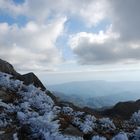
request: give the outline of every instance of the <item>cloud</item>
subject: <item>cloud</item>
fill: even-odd
[[[17,5],[17,4],[12,1],[14,0],[0,0],[0,11],[3,12],[7,13],[11,15],[17,16],[24,13],[26,8],[27,7],[23,4],[21,4]]]
[[[58,16],[66,15],[69,17],[73,16],[77,16],[79,17],[89,26],[95,25],[105,17],[105,11],[103,11],[103,10],[106,5],[105,0],[97,1],[99,0],[83,0],[81,3],[81,0],[52,0],[41,0],[37,1],[31,0],[26,0],[25,3],[26,7],[25,7],[27,15],[29,15],[33,17],[39,21],[43,21],[48,18],[49,18],[50,14],[52,16],[60,17]]]
[[[91,33],[81,32],[76,34],[72,36],[71,37],[69,41],[70,46],[75,54],[77,58],[79,63],[83,65],[95,65],[121,63],[135,63],[140,60],[140,42],[139,44],[135,43],[121,42],[120,39],[120,34],[119,34],[112,32],[112,28],[110,28],[105,32],[101,31],[97,34]]]
[[[9,25],[6,23],[1,23],[0,26],[0,54],[1,58],[5,59],[13,63],[18,69],[27,70],[33,69],[40,70],[45,70],[47,66],[47,69],[51,69],[54,65],[60,63],[62,60],[62,56],[60,52],[55,45],[56,42],[58,38],[62,35],[64,28],[64,24],[66,20],[65,16],[64,18],[58,19],[53,20],[52,22],[46,25],[42,24],[38,24],[33,21],[28,22],[25,27],[19,27],[15,24],[13,25]]]
[[[120,0],[111,0],[109,4],[110,4],[110,8],[107,10],[110,10],[109,14],[110,18],[111,21],[113,25],[113,29],[115,32],[119,32],[121,36],[121,40],[122,39],[125,41],[136,41],[140,39],[140,34],[139,30],[140,22],[140,15],[139,17],[140,9],[140,1],[138,0],[128,0],[124,1]]]
[[[25,0],[24,3],[20,4],[17,4],[15,3],[11,0],[0,0],[0,10],[1,10],[5,12],[16,16],[17,15],[24,15],[36,21],[41,23],[45,22],[50,18],[60,17],[64,16],[71,17],[73,16],[81,18],[81,20],[83,20],[87,26],[94,26],[98,23],[105,18],[106,12],[105,10],[104,10],[107,5],[105,0],[82,0],[82,3],[81,0],[52,0],[54,1],[50,0]]]
[[[71,37],[70,38],[69,43],[70,41],[70,46],[76,57],[79,63],[84,65],[88,64],[92,65],[103,64],[130,63],[135,63],[140,61],[140,55],[139,57],[140,51],[140,34],[139,30],[140,20],[139,16],[140,10],[140,1],[138,0],[133,0],[135,1],[129,0],[124,1],[120,0],[114,0],[110,1],[106,1],[106,6],[101,9],[105,11],[104,17],[108,18],[109,21],[110,19],[111,26],[112,27],[107,30],[109,31],[102,31],[98,33],[94,34],[95,33],[82,32],[75,34]]]
[[[69,42],[70,47],[77,59],[80,64],[92,64],[90,65],[117,63],[131,63],[139,61],[140,59],[139,55],[140,51],[140,34],[139,30],[140,20],[139,16],[140,10],[139,6],[140,2],[139,0],[128,0],[124,1],[120,0],[110,0],[112,1],[104,0],[52,0],[25,0],[22,4],[18,4],[10,0],[0,0],[0,11],[4,12],[16,17],[16,16],[23,15],[29,18],[28,21],[24,27],[19,27],[15,24],[16,25],[9,25],[6,23],[0,23],[0,48],[1,50],[0,55],[4,58],[8,59],[21,68],[28,69],[32,69],[32,67],[38,69],[44,69],[48,65],[50,70],[53,64],[59,63],[62,59],[62,55],[60,50],[56,46],[56,42],[62,34],[65,29],[64,24],[67,20],[65,17],[69,18],[74,17],[84,21],[85,25],[89,30],[95,27],[99,24],[99,28],[103,26],[100,24],[102,20],[107,20],[112,25],[105,31],[100,29],[99,33],[87,32],[81,32],[71,35]],[[24,65],[20,65],[23,61]],[[9,53],[6,52],[7,49]]]

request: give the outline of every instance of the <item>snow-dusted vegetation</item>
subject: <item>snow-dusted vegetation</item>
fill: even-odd
[[[113,122],[111,122],[113,121],[108,118],[101,118],[100,120],[99,118],[99,122],[101,125],[102,129],[107,129],[112,130],[116,128]]]
[[[1,101],[0,102],[0,106],[5,108],[5,113],[1,114],[0,117],[0,127],[6,127],[11,122],[5,117],[9,117],[5,114],[10,111],[9,110],[15,113],[17,113],[17,119],[19,120],[20,124],[20,125],[27,124],[29,125],[32,132],[31,136],[34,138],[38,139],[53,140],[63,140],[61,139],[68,140],[82,140],[82,138],[75,137],[71,136],[62,135],[59,130],[59,120],[56,120],[57,116],[57,112],[59,112],[55,106],[53,100],[48,96],[44,92],[32,85],[26,86],[20,81],[18,80],[14,80],[10,79],[10,75],[0,73],[0,86],[12,91],[19,91],[16,93],[21,96],[20,100],[17,105],[6,104]]]
[[[112,140],[128,140],[127,134],[123,132],[121,132],[115,136]]]
[[[33,85],[24,85],[22,81],[12,79],[11,75],[0,72],[0,88],[8,94],[13,96],[13,102],[5,102],[0,98],[0,107],[1,111],[0,118],[0,136],[5,133],[5,128],[9,127],[17,125],[16,129],[14,129],[12,136],[14,140],[19,140],[19,135],[20,129],[26,128],[24,129],[29,129],[27,136],[32,139],[49,140],[84,140],[86,135],[91,135],[90,140],[105,140],[109,139],[114,140],[128,140],[129,138],[133,140],[140,140],[140,128],[136,126],[140,125],[140,111],[133,114],[129,122],[126,123],[129,128],[129,124],[135,124],[136,128],[130,131],[132,132],[119,132],[113,121],[109,118],[98,118],[93,115],[85,113],[86,112],[77,111],[73,108],[67,105],[60,106],[55,104],[52,98],[46,94],[46,91],[42,91],[41,89],[37,88]],[[64,125],[65,121],[67,121],[67,125],[71,124],[80,131],[82,135],[78,136],[70,134],[64,133],[64,129],[62,129],[62,125]],[[109,134],[109,137],[105,134]]]
[[[131,121],[137,125],[140,125],[140,109],[139,111],[134,113],[131,118]]]
[[[107,140],[105,139],[107,138],[98,136],[94,136],[93,135],[92,140]]]
[[[133,136],[134,134],[134,138],[132,139],[136,140],[140,140],[140,127],[138,127],[134,132]]]

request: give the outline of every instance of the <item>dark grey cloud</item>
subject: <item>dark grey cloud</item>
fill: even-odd
[[[140,0],[109,0],[111,1],[106,1],[108,5],[104,10],[106,11],[107,15],[104,15],[110,20],[111,26],[109,35],[107,32],[102,35],[93,33],[86,33],[83,37],[82,33],[80,33],[73,35],[71,46],[74,53],[77,57],[78,62],[81,64],[100,64],[121,63],[134,63],[140,61],[140,29],[139,31],[140,23]],[[118,34],[118,38],[113,38],[114,34]],[[73,47],[72,43],[76,45]]]
[[[111,21],[113,25],[113,30],[120,33],[121,37],[121,39],[124,39],[128,41],[130,40],[134,40],[135,41],[140,39],[140,30],[139,32],[140,24],[140,0],[110,0],[110,7]]]
[[[89,42],[88,40],[84,40],[75,48],[73,50],[77,57],[79,63],[85,65],[83,64],[94,65],[108,64],[119,63],[133,63],[138,61],[139,59],[140,61],[140,45],[136,48],[133,47],[135,46],[128,44],[122,44],[117,42],[111,41],[108,42],[103,44],[93,43]]]

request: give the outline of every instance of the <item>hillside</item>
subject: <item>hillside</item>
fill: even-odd
[[[118,82],[116,81],[113,82],[109,81],[76,81],[74,82],[70,82],[61,84],[53,85],[48,85],[49,90],[53,91],[53,94],[58,97],[59,97],[61,101],[70,101],[75,104],[79,106],[85,106],[90,107],[96,109],[96,108],[109,107],[114,105],[119,102],[132,100],[134,101],[140,99],[140,93],[139,95],[140,87],[140,82],[138,81],[131,82],[129,81]]]
[[[17,75],[11,73],[12,67],[8,70],[4,63],[1,65],[6,68],[1,70],[0,71],[0,132],[0,139],[3,140],[65,140],[119,140],[126,140],[130,139],[135,140],[139,140],[140,136],[140,127],[139,129],[140,121],[140,112],[136,112],[140,109],[135,106],[130,104],[127,104],[128,107],[136,108],[129,114],[129,119],[125,120],[114,116],[112,118],[112,112],[105,114],[105,112],[96,112],[95,110],[88,108],[80,108],[68,102],[59,102],[55,96],[49,91],[43,88],[41,81],[33,74],[28,82],[28,74],[21,79],[16,77]],[[118,109],[126,109],[120,107],[127,103],[123,103],[118,105]],[[17,74],[21,77],[23,75]],[[10,65],[8,62],[6,65]]]

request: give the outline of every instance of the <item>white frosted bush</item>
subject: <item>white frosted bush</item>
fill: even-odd
[[[127,134],[123,132],[121,132],[114,137],[113,138],[112,140],[128,140]]]
[[[134,132],[134,136],[133,140],[140,140],[140,127],[138,127]]]
[[[116,128],[113,122],[111,122],[113,121],[108,118],[101,118],[100,120],[99,118],[99,123],[100,123],[102,128],[105,129],[103,128],[107,129],[112,130]]]
[[[139,111],[134,113],[131,118],[131,122],[136,123],[134,124],[140,125],[140,109]]]
[[[73,109],[70,107],[63,107],[62,110],[65,114],[69,115],[73,115]]]
[[[94,136],[93,135],[92,140],[107,140],[105,139],[107,138],[98,136]]]

